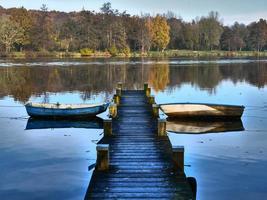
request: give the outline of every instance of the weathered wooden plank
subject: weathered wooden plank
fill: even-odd
[[[126,181],[133,182],[131,181],[140,182],[164,182],[169,180],[173,181],[177,181],[177,183],[184,182],[186,181],[186,178],[181,176],[176,176],[174,172],[172,171],[168,171],[170,172],[160,173],[159,174],[153,173],[139,173],[141,172],[133,173],[110,173],[112,172],[108,173],[102,174],[104,173],[99,173],[96,175],[100,178],[101,176],[101,180],[98,181],[102,181],[105,182],[107,181],[122,182]]]
[[[98,198],[107,199],[113,198],[117,199],[126,198],[139,198],[143,199],[150,198],[154,199],[163,198],[167,198],[170,200],[174,199],[177,200],[188,200],[193,199],[186,193],[182,193],[182,191],[179,193],[173,193],[161,191],[156,193],[150,192],[141,192],[123,193],[119,193],[103,192],[104,191],[97,193],[98,192],[94,192],[92,196],[92,199]]]

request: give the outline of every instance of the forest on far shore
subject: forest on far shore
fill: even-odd
[[[236,22],[231,26],[224,26],[217,12],[210,12],[207,16],[203,16],[189,22],[185,22],[181,17],[177,17],[173,12],[153,16],[146,14],[138,16],[130,14],[113,9],[110,3],[104,3],[99,12],[84,10],[77,12],[70,12],[48,11],[47,5],[42,5],[40,10],[28,10],[24,8],[14,8],[6,9],[0,6],[0,52],[6,53],[15,52],[39,51],[58,52],[79,52],[83,55],[90,55],[97,51],[102,52],[106,52],[114,56],[118,54],[128,55],[132,52],[137,52],[144,53],[150,51],[179,50],[208,51],[213,50],[236,51],[263,51],[267,50],[267,24],[265,19],[260,19],[248,25],[246,25]]]

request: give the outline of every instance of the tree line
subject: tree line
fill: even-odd
[[[132,16],[125,12],[121,12],[112,8],[110,3],[104,3],[99,12],[83,10],[79,12],[68,12],[48,11],[47,5],[43,5],[39,10],[28,10],[24,8],[17,8],[5,9],[0,6],[0,50],[5,52],[16,51],[62,51],[66,52],[75,51],[79,51],[85,55],[89,55],[95,51],[108,51],[111,55],[115,55],[119,53],[128,54],[132,51],[138,51],[144,53],[148,51],[163,51],[167,49],[209,50],[241,51],[243,50],[262,51],[267,50],[267,23],[265,19],[246,25],[237,22],[230,26],[224,26],[220,20],[218,12],[210,12],[207,16],[203,16],[190,22],[186,22],[181,18],[176,16],[171,12],[161,15],[152,16],[148,14],[138,16],[136,15]]]

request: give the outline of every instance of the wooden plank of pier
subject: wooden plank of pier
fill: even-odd
[[[165,129],[163,120],[163,127],[160,127],[162,122],[153,116],[152,108],[153,98],[147,98],[145,90],[134,91],[126,90],[121,91],[117,90],[119,105],[116,106],[117,112],[117,116],[104,124],[105,128],[105,135],[98,145],[98,157],[96,169],[94,170],[85,198],[86,199],[176,199],[187,200],[194,199],[192,190],[183,171],[183,148],[173,148],[170,143],[168,136],[164,133]]]

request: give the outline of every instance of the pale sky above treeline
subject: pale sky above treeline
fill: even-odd
[[[167,11],[171,11],[176,14],[177,17],[182,17],[186,21],[190,21],[196,17],[205,16],[211,11],[218,11],[220,15],[220,18],[225,25],[232,25],[236,21],[241,23],[248,24],[254,21],[258,21],[260,18],[267,19],[267,0],[109,0],[111,1],[103,0],[0,0],[0,5],[5,8],[18,7],[24,7],[28,9],[39,9],[42,4],[46,4],[49,10],[67,11],[65,12],[74,11],[79,11],[83,9],[98,11],[104,2],[111,2],[113,8],[121,11],[125,11],[132,15],[139,15],[142,13],[149,13],[152,15],[166,13]]]

